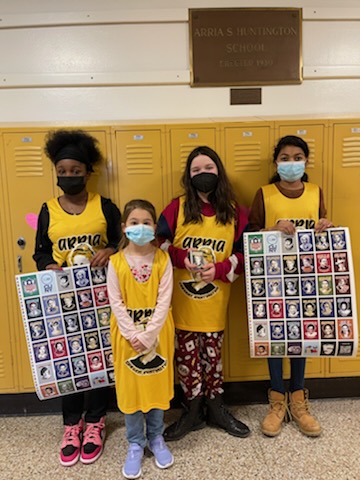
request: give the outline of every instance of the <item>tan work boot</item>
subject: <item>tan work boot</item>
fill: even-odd
[[[294,392],[289,394],[290,402],[290,411],[292,419],[296,422],[301,432],[308,436],[315,437],[320,435],[321,431],[321,427],[319,423],[316,418],[311,415],[309,409],[309,393],[307,389],[303,390],[298,390]]]
[[[283,422],[287,421],[288,413],[288,402],[287,393],[283,394],[269,389],[268,394],[270,408],[261,425],[262,433],[268,436],[272,437],[276,436],[280,434]]]

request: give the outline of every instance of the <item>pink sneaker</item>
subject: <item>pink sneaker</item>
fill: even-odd
[[[78,424],[67,426],[69,425],[64,425],[64,431],[63,438],[60,451],[60,461],[61,465],[66,466],[71,466],[77,463],[79,459],[80,455],[81,437],[83,429],[83,422],[81,419]]]
[[[80,461],[84,464],[90,464],[96,461],[101,455],[103,450],[103,446],[105,435],[105,415],[96,423],[87,423],[83,438],[83,442],[81,450]]]

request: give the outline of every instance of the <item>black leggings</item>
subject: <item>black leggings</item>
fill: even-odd
[[[102,387],[85,392],[81,392],[74,394],[66,395],[62,397],[62,405],[63,421],[64,425],[76,425],[80,420],[84,411],[86,411],[85,416],[85,421],[91,423],[97,423],[106,413],[108,405],[109,387]]]

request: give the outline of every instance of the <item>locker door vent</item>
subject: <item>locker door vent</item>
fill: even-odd
[[[128,145],[126,148],[126,170],[128,175],[152,175],[154,172],[153,155],[153,148],[151,144],[147,145]]]
[[[43,167],[43,161],[42,148],[35,146],[28,146],[24,147],[14,147],[15,173],[17,177],[34,177],[43,176],[44,172]]]
[[[234,165],[234,172],[253,171],[260,171],[261,167],[261,142],[256,142],[250,143],[235,143],[233,151]]]
[[[360,167],[360,136],[356,137],[349,137],[343,139],[342,148],[342,152],[341,167]]]
[[[304,139],[307,143],[309,147],[310,153],[307,166],[305,167],[307,168],[311,168],[312,170],[315,166],[316,150],[316,143],[315,139],[305,138],[307,139]]]
[[[194,149],[200,146],[199,142],[195,143],[196,142],[188,142],[180,145],[180,165],[181,173],[183,173],[185,169],[188,156]]]

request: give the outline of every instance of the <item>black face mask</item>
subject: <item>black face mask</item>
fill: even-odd
[[[70,195],[76,195],[80,193],[84,190],[86,184],[85,181],[85,176],[58,176],[57,186],[58,186],[62,189],[65,194]]]
[[[191,182],[195,189],[203,193],[208,193],[212,191],[216,188],[218,181],[218,177],[216,174],[210,173],[200,173],[191,178]]]

